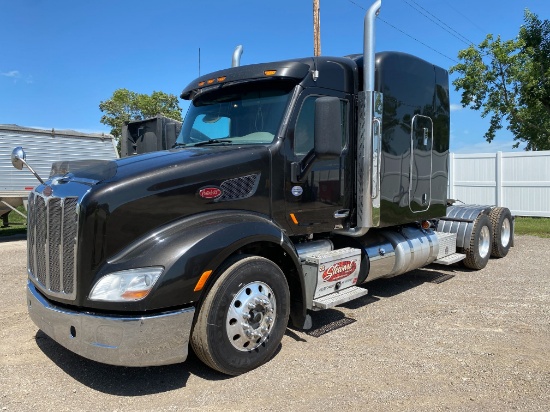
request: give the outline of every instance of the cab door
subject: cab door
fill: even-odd
[[[427,116],[416,114],[411,121],[411,141],[410,152],[411,150],[409,193],[409,207],[412,213],[424,212],[430,207],[432,198],[433,154],[433,122],[431,118]]]
[[[286,152],[285,195],[286,219],[294,235],[325,232],[349,226],[351,211],[350,206],[352,195],[351,175],[353,164],[350,160],[350,150],[348,142],[350,133],[350,96],[322,92],[324,94],[311,92],[302,94],[295,106],[295,110],[290,120],[286,136],[287,148]],[[340,101],[341,121],[342,133],[334,137],[341,140],[341,155],[328,159],[322,159],[316,158],[314,147],[315,119],[315,103],[317,99],[324,96],[338,97]],[[305,170],[303,176],[295,170]]]

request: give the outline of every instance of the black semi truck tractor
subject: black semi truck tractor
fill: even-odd
[[[264,364],[276,353],[288,324],[305,330],[312,327],[310,311],[324,310],[368,294],[363,284],[377,278],[389,278],[435,262],[449,264],[461,261],[470,269],[483,269],[490,256],[505,257],[513,241],[513,220],[508,208],[450,204],[447,195],[450,115],[447,71],[414,56],[396,52],[374,53],[374,21],[382,1],[374,2],[365,17],[365,47],[362,54],[340,57],[312,57],[234,67],[199,77],[184,88],[181,97],[191,102],[173,148],[110,161],[54,163],[50,177],[30,193],[28,220],[28,309],[33,322],[51,338],[77,354],[103,363],[136,367],[184,362],[190,346],[204,363],[225,374],[238,375]],[[27,163],[20,147],[11,156],[16,168]]]

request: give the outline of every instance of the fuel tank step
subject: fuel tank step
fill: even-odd
[[[433,263],[445,265],[450,265],[458,262],[464,259],[467,256],[464,254],[458,253],[454,253],[436,260]]]
[[[328,309],[366,295],[369,293],[367,289],[355,286],[352,286],[345,289],[318,298],[313,300],[313,309],[316,310]]]

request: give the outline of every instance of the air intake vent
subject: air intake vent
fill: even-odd
[[[259,182],[260,174],[253,174],[224,181],[220,186],[223,192],[222,196],[215,200],[219,201],[229,201],[243,199],[250,197],[255,193]]]

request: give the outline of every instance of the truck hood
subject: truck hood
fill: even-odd
[[[263,146],[246,147],[240,146],[212,146],[203,147],[166,150],[133,156],[115,160],[93,160],[57,161],[52,164],[49,179],[63,179],[76,181],[93,185],[106,181],[116,181],[129,175],[134,176],[148,172],[152,169],[167,167],[177,167],[184,166],[188,169],[195,162],[213,161],[220,156],[226,159],[229,152],[238,152],[233,154],[239,158],[245,153],[266,150]]]
[[[122,248],[138,238],[166,224],[191,215],[216,210],[248,210],[267,216],[271,215],[270,202],[271,190],[270,185],[271,163],[270,151],[267,146],[214,146],[176,149],[139,155],[117,160],[108,164],[109,172],[92,184],[81,202],[81,228],[86,235],[81,240],[80,250],[93,252],[86,257],[90,259],[88,269],[96,267]],[[104,239],[103,243],[94,244],[93,239]],[[74,171],[74,180],[80,179],[78,171]]]

